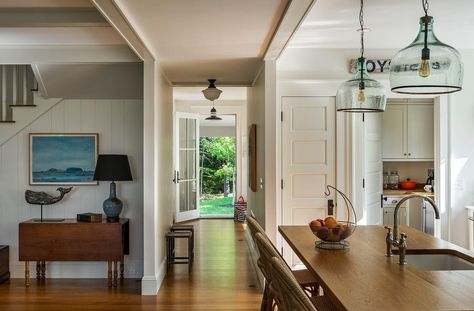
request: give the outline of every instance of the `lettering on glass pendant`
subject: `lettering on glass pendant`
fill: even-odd
[[[391,60],[392,59],[366,59],[366,68],[369,73],[388,73]],[[358,61],[358,59],[351,59],[349,69],[350,73],[354,73],[356,69]]]

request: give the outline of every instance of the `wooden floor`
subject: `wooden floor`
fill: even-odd
[[[186,265],[177,265],[166,277],[164,283],[157,296],[140,296],[140,280],[127,279],[122,287],[111,289],[107,288],[105,279],[85,280],[48,279],[45,283],[37,283],[34,279],[29,289],[25,288],[21,279],[14,279],[7,283],[0,285],[0,311],[43,311],[108,310],[112,311],[141,310],[259,310],[261,297],[256,278],[254,269],[251,263],[242,225],[231,220],[213,219],[194,221],[196,231],[195,262],[192,273],[188,274]]]

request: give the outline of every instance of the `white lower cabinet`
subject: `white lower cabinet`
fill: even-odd
[[[395,208],[391,207],[386,207],[384,208],[383,209],[383,221],[384,225],[391,226],[395,225],[394,224],[394,212]],[[406,225],[407,223],[407,216],[406,207],[402,206],[399,211],[399,224]]]

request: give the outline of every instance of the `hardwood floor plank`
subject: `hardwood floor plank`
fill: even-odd
[[[194,265],[190,274],[187,265],[175,265],[167,275],[157,296],[140,296],[141,284],[139,280],[125,279],[123,285],[116,288],[107,288],[107,279],[49,279],[41,281],[32,280],[30,287],[25,288],[23,279],[14,279],[0,286],[0,311],[79,311],[90,310],[105,311],[154,310],[173,311],[196,310],[204,311],[245,310],[259,310],[260,306],[261,296],[245,239],[243,225],[232,220],[216,219],[208,219],[189,222],[195,225],[196,240]],[[181,240],[177,245],[178,252],[186,251],[186,245]]]

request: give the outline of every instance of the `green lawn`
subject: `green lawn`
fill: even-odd
[[[233,201],[233,197],[229,197],[225,198],[222,197],[209,200],[200,200],[200,214],[205,216],[206,215],[233,215],[234,213]]]

